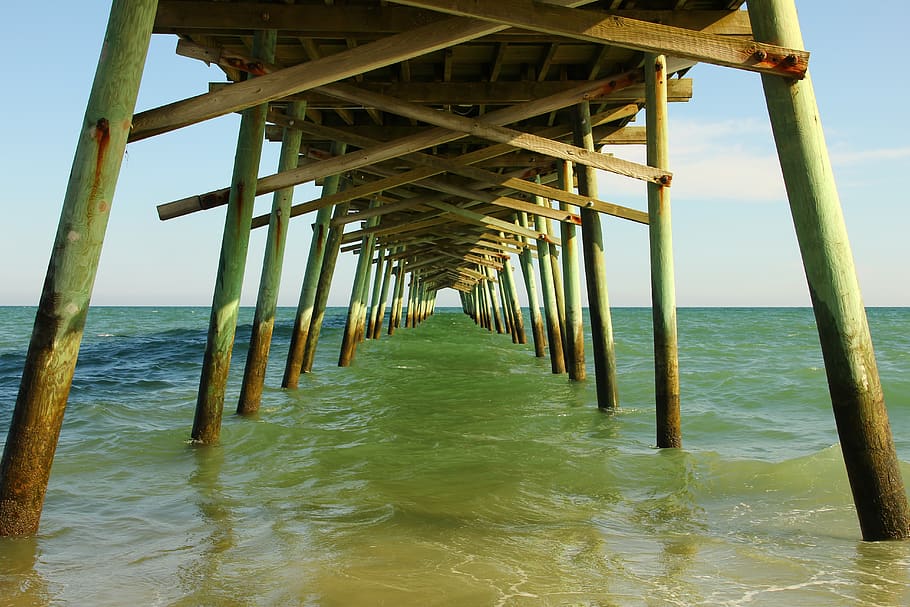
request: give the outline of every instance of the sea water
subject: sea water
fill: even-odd
[[[910,605],[910,542],[862,543],[836,434],[813,316],[807,309],[681,309],[679,319],[683,442],[681,450],[656,450],[650,311],[618,308],[613,314],[621,409],[611,414],[597,410],[593,379],[579,384],[551,373],[547,360],[535,358],[532,347],[480,329],[457,309],[441,309],[421,326],[361,344],[351,368],[336,367],[344,310],[330,309],[314,368],[294,391],[279,389],[294,310],[280,309],[261,411],[254,419],[234,415],[253,311],[242,310],[219,444],[203,448],[188,443],[206,338],[207,308],[104,308],[90,311],[39,531],[33,538],[0,538],[0,605],[323,606],[581,605],[585,606],[760,605],[841,606]],[[870,323],[904,479],[910,474],[910,309],[871,309]],[[0,308],[0,441],[5,440],[35,312],[33,308]]]

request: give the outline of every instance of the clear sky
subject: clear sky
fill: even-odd
[[[674,243],[679,306],[809,305],[808,294],[771,136],[759,75],[700,64],[688,74],[696,81],[693,101],[671,107]],[[902,71],[910,4],[896,0],[857,3],[844,0],[797,0],[812,73],[866,305],[875,306],[910,306],[910,203],[905,177],[910,173],[910,129],[905,120],[910,88]],[[49,3],[19,2],[3,7],[6,30],[0,42],[8,63],[0,107],[7,118],[0,148],[5,235],[0,241],[0,305],[37,305],[75,147],[111,3],[105,0],[53,1]],[[210,305],[224,216],[223,208],[164,222],[158,221],[155,205],[229,185],[239,117],[228,116],[129,145],[117,189],[93,298],[94,305]],[[210,81],[224,80],[221,70],[175,55],[176,37],[154,36],[136,111],[202,93]],[[605,221],[610,304],[621,306],[650,305],[646,227],[610,218]],[[296,305],[309,241],[311,216],[292,221],[279,304]],[[603,178],[600,198],[642,209],[647,207],[643,183]],[[265,230],[255,230],[252,238],[242,303],[255,304]],[[346,304],[355,261],[350,253],[341,261],[329,304]],[[266,143],[260,175],[275,173],[279,145]],[[319,191],[310,185],[297,187],[295,201],[311,200]],[[643,162],[643,149],[622,148],[608,151]],[[257,199],[257,214],[268,212],[271,196]],[[455,292],[447,291],[440,305],[456,304]]]

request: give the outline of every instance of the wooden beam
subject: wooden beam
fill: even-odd
[[[428,204],[453,216],[461,220],[478,225],[495,228],[505,232],[534,239],[543,237],[548,238],[536,232],[496,218],[477,213],[461,207],[442,202],[433,202]]]
[[[319,87],[320,91],[345,100],[369,103],[386,111],[413,118],[442,127],[473,135],[493,141],[533,151],[641,180],[669,185],[673,177],[669,172],[608,156],[559,142],[493,124],[488,119],[468,118],[405,102],[373,93],[348,85],[336,83]]]
[[[443,105],[455,102],[466,105],[510,105],[544,97],[580,86],[584,81],[577,80],[560,80],[556,81],[441,82],[364,82],[356,84],[359,88],[409,102],[427,105]],[[313,90],[307,90],[284,97],[281,101],[306,101],[308,105],[318,109],[333,109],[337,107],[360,108],[362,104],[348,103]],[[607,102],[616,103],[643,102],[645,98],[644,84],[627,87],[621,92],[601,91],[588,97],[591,102]],[[670,80],[668,93],[670,102],[689,102],[693,95],[693,82],[691,78]],[[186,51],[186,55],[195,58],[202,56],[217,57],[217,49],[193,45],[193,51]],[[223,56],[244,65],[251,65],[258,69],[263,67],[248,57],[232,53]],[[222,90],[233,85],[225,82],[211,82],[208,91]],[[226,68],[233,64],[226,60],[213,59],[209,61]],[[376,109],[369,106],[363,109]]]
[[[439,188],[439,183],[429,179],[431,169],[437,172],[451,172],[474,180],[486,185],[496,185],[531,194],[564,201],[582,208],[589,208],[608,214],[646,224],[648,220],[646,213],[546,186],[532,183],[524,179],[498,174],[468,165],[489,154],[488,149],[468,154],[466,159],[449,160],[421,153],[414,153],[401,157],[410,162],[429,167],[423,171],[411,171],[403,175],[423,175],[422,182],[429,187],[471,199],[470,195],[457,192],[448,187]],[[403,184],[408,177],[396,175],[354,189],[362,188],[360,195],[344,192],[336,196],[335,204],[344,199],[350,200],[365,196]],[[522,201],[474,192],[475,199],[535,214],[541,212],[542,207]],[[613,120],[634,115],[638,110],[636,104],[619,108],[605,117]],[[327,131],[340,141],[350,137],[344,131],[322,127],[305,125],[301,128]],[[554,212],[545,216],[561,221],[569,220],[577,223],[574,216],[568,216],[564,213]],[[346,142],[364,146],[376,145],[376,141],[364,137]],[[533,177],[533,172],[525,176]]]
[[[464,134],[441,128],[436,128],[423,131],[411,137],[389,142],[382,145],[344,155],[312,165],[302,166],[295,170],[260,178],[256,190],[259,195],[333,174],[347,171],[411,152],[462,138]],[[485,116],[489,124],[507,124],[574,104],[593,92],[601,90],[620,90],[644,80],[641,70],[633,70],[547,97],[516,106],[501,109]],[[228,190],[224,188],[157,206],[159,218],[165,220],[226,204]],[[318,205],[308,210],[292,209],[292,215],[319,209]]]
[[[505,29],[504,25],[484,23],[469,19],[457,18],[437,22],[318,60],[301,64],[252,80],[233,84],[218,93],[208,93],[133,115],[133,127],[129,141],[136,141],[279,98],[310,88],[352,76]]]
[[[713,64],[800,79],[805,77],[808,66],[809,53],[802,50],[720,36],[588,10],[551,6],[529,0],[500,0],[482,3],[471,0],[393,0],[397,3],[467,17],[471,17],[514,27],[603,44],[610,44],[644,52],[661,53]]]

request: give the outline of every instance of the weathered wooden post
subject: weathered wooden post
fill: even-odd
[[[547,246],[550,252],[549,257],[551,265],[551,271],[556,297],[557,310],[560,327],[560,333],[562,340],[563,357],[565,362],[566,369],[568,369],[569,362],[568,343],[569,336],[567,321],[565,294],[565,287],[562,276],[562,263],[560,259],[560,249],[554,242],[548,242]],[[545,233],[549,236],[555,234],[556,231],[553,227],[549,219],[544,219],[544,225],[546,229]],[[545,203],[551,206],[551,201],[544,200]]]
[[[527,337],[524,325],[522,311],[519,302],[514,273],[510,264],[510,258],[503,259],[503,281],[507,294],[511,311],[513,330],[519,344],[527,344]]]
[[[318,282],[321,272],[332,215],[332,207],[328,206],[318,209],[313,226],[313,232],[293,328],[291,334],[290,345],[281,387],[288,388],[297,387],[303,364],[304,354],[316,300]],[[323,179],[322,196],[329,196],[338,192],[341,182],[341,176],[337,174]],[[334,141],[330,152],[335,156],[343,155],[346,150],[346,144]]]
[[[494,273],[493,269],[487,266],[485,272],[488,278],[488,285],[490,297],[490,301],[492,316],[495,323],[495,329],[497,333],[502,334],[506,332],[500,308],[500,299],[498,285],[498,281]]]
[[[404,260],[400,259],[396,265],[395,273],[395,286],[387,333],[391,336],[400,325],[402,312],[405,280],[404,265]]]
[[[216,442],[220,434],[223,407],[240,303],[240,298],[249,241],[257,181],[268,103],[245,109],[242,114],[229,200],[227,207],[222,243],[209,326],[192,432],[192,440],[197,443],[208,444]],[[268,62],[273,61],[276,38],[275,30],[258,30],[254,36],[253,54]]]
[[[490,280],[487,278],[481,281],[481,292],[483,301],[485,321],[484,327],[488,329],[490,332],[494,332],[495,328],[493,320],[493,315],[492,294]],[[486,274],[486,273],[483,267],[479,266],[481,273]]]
[[[839,200],[821,125],[811,79],[797,81],[778,76],[762,75],[763,86],[814,310],[838,432],[863,537],[867,540],[903,539],[910,536],[910,512],[890,427],[871,339]],[[803,42],[793,0],[754,0],[749,3],[749,13],[756,41],[803,49]]]
[[[615,409],[619,407],[616,377],[616,362],[611,314],[608,295],[602,228],[600,214],[592,209],[582,207],[581,211],[585,274],[588,296],[598,407],[602,409]],[[594,147],[589,103],[585,101],[574,108],[575,126],[575,145],[594,152]],[[580,164],[577,172],[579,195],[596,198],[597,192],[595,169]]]
[[[503,323],[503,329],[505,333],[509,333],[513,340],[513,343],[517,343],[517,335],[513,323],[511,304],[508,291],[505,285],[504,270],[494,270],[494,274],[496,278]]]
[[[383,273],[379,306],[376,320],[373,327],[372,339],[378,339],[380,338],[385,317],[385,312],[388,305],[393,266],[393,260],[390,256],[399,250],[395,247],[388,251],[385,261],[384,271]]]
[[[528,299],[529,312],[532,328],[532,337],[534,344],[536,357],[542,357],[546,355],[547,344],[544,332],[544,324],[540,309],[538,289],[533,267],[533,259],[530,247],[526,246],[522,250],[519,256],[520,265]],[[522,212],[516,220],[521,227],[528,228],[528,218],[526,213]],[[531,245],[530,240],[526,244]]]
[[[347,317],[343,334],[338,366],[345,367],[349,366],[354,356],[357,344],[359,328],[363,314],[363,305],[364,293],[369,280],[376,237],[372,231],[363,236],[350,297]],[[378,217],[371,217],[366,224],[368,228],[375,227],[378,222]],[[379,204],[377,199],[371,203],[370,208],[376,208]]]
[[[313,311],[301,361],[301,372],[311,372],[315,359],[316,350],[324,318],[331,286],[344,232],[344,225],[330,227],[327,238],[321,268],[318,279],[313,307]],[[341,218],[347,214],[350,204],[347,202],[336,205],[333,214],[333,218]],[[344,187],[339,183],[339,189]]]
[[[0,536],[27,535],[37,531],[52,465],[74,372],[115,188],[128,136],[156,12],[157,0],[136,0],[132,2],[115,2],[112,6],[101,53],[82,124],[50,260],[0,467]]]
[[[586,379],[584,336],[578,252],[579,247],[576,226],[567,222],[561,222],[562,260],[564,283],[566,323],[566,346],[565,353],[569,378],[575,381],[582,381]],[[572,191],[573,178],[572,163],[564,160],[559,176],[559,185],[566,191]],[[566,205],[561,203],[563,209]]]
[[[545,239],[539,237],[537,241],[538,261],[538,268],[541,280],[549,350],[552,374],[566,373],[566,363],[564,355],[562,329],[560,322],[557,298],[557,290],[554,280],[550,245]],[[536,215],[535,220],[536,231],[542,235],[546,235],[548,226],[546,218]],[[546,203],[541,197],[535,198],[537,204],[542,206]]]
[[[251,336],[237,408],[237,414],[252,414],[259,411],[266,373],[275,318],[294,187],[279,189],[274,194],[257,300]],[[279,161],[279,172],[297,168],[302,131],[285,127]],[[292,102],[288,110],[289,117],[301,120],[305,118],[306,102]]]
[[[386,261],[385,252],[386,250],[384,246],[379,246],[377,255],[376,268],[373,284],[369,309],[369,321],[367,326],[366,337],[370,339],[374,338],[376,324],[383,322],[382,319],[378,317],[383,284],[385,284],[385,273]]]
[[[682,446],[676,308],[672,238],[670,195],[670,185],[649,182],[647,186],[648,198],[652,309],[654,343],[657,444],[658,448],[678,448]],[[647,160],[650,166],[665,169],[669,168],[669,153],[666,61],[664,56],[648,54],[645,61],[646,91]]]

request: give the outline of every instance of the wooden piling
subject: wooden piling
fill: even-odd
[[[515,329],[510,296],[507,288],[505,284],[504,270],[495,270],[494,274],[496,277],[502,315],[504,332],[510,334],[514,343],[518,343],[516,329]]]
[[[545,357],[547,350],[547,343],[544,331],[544,324],[539,305],[539,293],[533,267],[533,259],[530,246],[523,248],[519,256],[519,260],[528,300],[529,312],[531,323],[533,339],[536,357]],[[522,212],[517,219],[518,224],[525,228],[529,228],[527,214]],[[532,244],[529,240],[528,245]]]
[[[494,324],[494,310],[491,283],[488,278],[483,280],[481,284],[483,303],[484,303],[485,325],[484,325],[491,333],[496,331],[496,328]],[[481,267],[479,269],[485,274],[485,270]]]
[[[381,336],[383,324],[385,317],[385,312],[388,304],[393,266],[392,258],[386,257],[382,281],[379,306],[371,337],[378,340]],[[393,253],[398,250],[394,248],[388,252]]]
[[[291,205],[294,187],[279,189],[274,194],[257,300],[252,327],[251,336],[236,413],[246,415],[259,411],[269,355],[281,278]],[[297,168],[302,133],[299,129],[285,128],[279,160],[279,172]],[[305,119],[306,102],[292,102],[287,112],[292,118]]]
[[[682,446],[676,308],[672,243],[670,186],[651,183],[647,185],[648,199],[652,307],[655,371],[655,388],[657,443],[658,448],[678,448]],[[668,117],[666,60],[664,56],[648,54],[645,61],[647,138],[647,161],[650,166],[669,169]]]
[[[569,379],[575,381],[582,381],[586,379],[583,317],[579,268],[578,237],[575,225],[567,222],[561,222],[562,258],[566,321],[566,348],[565,352]],[[563,161],[559,175],[560,187],[571,192],[573,181],[572,163]]]
[[[555,374],[561,374],[566,372],[566,363],[564,355],[562,329],[560,322],[557,298],[557,290],[554,280],[549,242],[540,237],[537,241],[538,261],[538,270],[540,275],[544,306],[551,370]],[[535,226],[538,233],[547,235],[547,220],[538,214],[535,218]],[[535,198],[537,204],[542,206],[546,202],[539,196]]]
[[[0,536],[35,534],[38,528],[49,477],[71,385],[116,184],[125,148],[156,11],[157,0],[138,0],[112,4],[101,54],[82,123],[52,251],[0,467]]]
[[[369,308],[369,320],[366,332],[366,337],[370,339],[374,337],[375,328],[377,324],[382,322],[382,318],[378,318],[381,294],[384,281],[386,264],[385,247],[379,246],[377,249],[376,269],[374,274],[374,278]]]
[[[399,259],[394,272],[395,276],[395,286],[387,333],[391,336],[400,325],[402,313],[404,288],[405,284],[404,261]]]
[[[863,536],[867,541],[910,538],[910,511],[893,440],[864,307],[810,77],[800,81],[762,75],[763,86],[815,315],[840,442]],[[766,0],[749,4],[749,14],[756,40],[804,48],[794,0]]]
[[[235,158],[231,189],[225,221],[222,243],[209,326],[192,432],[192,442],[206,444],[215,443],[219,439],[225,392],[234,341],[249,240],[268,103],[243,110]],[[254,39],[253,54],[268,61],[273,60],[276,37],[275,30],[258,30]]]
[[[497,279],[492,268],[486,266],[485,271],[488,278],[488,285],[492,317],[495,324],[495,329],[497,333],[502,334],[506,332],[500,307],[500,299]]]
[[[523,316],[519,301],[516,283],[513,270],[510,263],[510,258],[503,260],[503,281],[508,297],[512,319],[513,332],[519,344],[527,344],[527,336],[524,325]]]
[[[304,277],[298,302],[282,384],[283,388],[294,388],[298,386],[300,374],[302,370],[305,350],[316,300],[317,288],[325,254],[328,234],[333,211],[331,205],[318,209],[314,223]],[[328,177],[323,181],[322,196],[324,197],[336,194],[340,188],[341,176],[337,174]],[[334,142],[331,149],[332,154],[336,156],[344,155],[347,144]]]
[[[316,350],[324,318],[331,286],[344,232],[344,225],[330,227],[325,245],[325,250],[317,282],[312,315],[301,361],[301,372],[311,372],[315,359]],[[333,213],[333,218],[340,218],[346,215],[350,205],[346,202],[335,206]],[[339,182],[339,188],[344,188],[344,182]]]
[[[358,335],[364,310],[364,294],[369,280],[376,237],[372,231],[363,236],[350,297],[347,317],[343,334],[338,366],[343,367],[348,367],[353,359],[358,341]],[[375,227],[378,222],[378,217],[371,217],[367,223],[368,228]],[[376,208],[379,204],[378,200],[374,199],[369,208]]]
[[[619,407],[616,377],[616,362],[611,312],[609,303],[601,219],[599,212],[584,207],[581,211],[585,274],[587,288],[598,407],[602,409],[615,409]],[[589,104],[583,102],[574,108],[575,127],[574,133],[575,145],[594,152],[594,147]],[[597,198],[596,176],[593,168],[579,165],[577,173],[579,194],[591,198]]]

